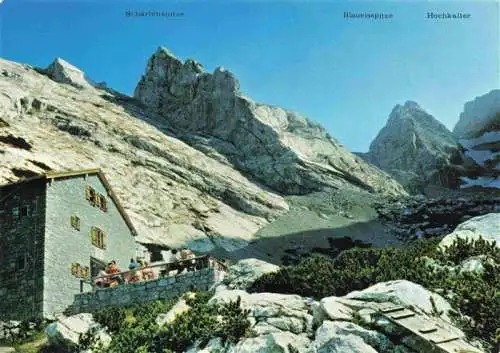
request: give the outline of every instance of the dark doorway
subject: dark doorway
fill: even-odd
[[[105,270],[106,266],[105,262],[102,261],[92,257],[90,257],[90,274],[91,278],[98,276],[98,275],[101,270]]]

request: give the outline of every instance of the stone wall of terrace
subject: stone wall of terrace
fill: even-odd
[[[212,267],[207,267],[194,272],[186,272],[171,276],[143,282],[123,284],[113,288],[104,288],[98,289],[93,292],[81,293],[76,295],[73,304],[67,310],[66,314],[75,314],[85,312],[91,312],[111,306],[125,306],[152,301],[159,299],[168,299],[176,297],[192,289],[201,290],[207,290],[215,284],[222,281],[225,271]]]

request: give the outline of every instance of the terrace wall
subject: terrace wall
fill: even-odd
[[[83,312],[91,312],[111,306],[125,306],[152,301],[160,299],[170,299],[178,296],[194,288],[197,290],[207,290],[215,284],[221,281],[225,272],[214,268],[210,267],[201,269],[195,272],[182,273],[177,275],[144,282],[132,283],[120,285],[114,288],[107,288],[99,289],[94,292],[76,294],[73,304],[67,309],[67,314],[75,314]]]

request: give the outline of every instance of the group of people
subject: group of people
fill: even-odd
[[[160,268],[156,268],[149,267],[149,263],[139,258],[131,258],[128,267],[128,271],[124,272],[120,271],[115,260],[110,261],[106,268],[100,271],[98,275],[94,280],[94,285],[100,288],[115,287],[123,283],[129,283],[152,280],[158,277],[156,270],[158,270],[160,275],[165,276],[186,271],[196,271],[196,255],[189,249],[185,248],[178,251],[173,249],[163,255],[165,265]],[[182,266],[178,266],[179,261],[183,262]],[[186,261],[191,259],[191,261]]]

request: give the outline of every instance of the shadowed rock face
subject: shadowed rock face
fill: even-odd
[[[214,149],[225,156],[238,168],[278,191],[287,194],[304,194],[328,188],[353,187],[392,195],[405,194],[401,186],[386,175],[341,147],[322,127],[301,116],[277,107],[255,103],[239,91],[239,83],[233,74],[222,68],[217,68],[212,75],[205,72],[200,64],[192,60],[183,62],[175,57],[166,48],[160,48],[149,60],[146,70],[133,95],[149,109],[160,115],[171,124],[185,133],[182,139],[199,149]]]
[[[210,251],[216,247],[231,251],[247,246],[256,232],[290,209],[282,194],[291,193],[301,194],[327,187],[368,190],[396,196],[404,194],[402,187],[384,173],[343,149],[319,126],[297,115],[276,107],[257,104],[240,94],[237,81],[229,72],[218,68],[214,74],[203,73],[200,65],[190,59],[183,63],[161,48],[149,61],[147,71],[136,89],[136,99],[90,82],[82,71],[59,59],[47,69],[35,69],[31,66],[0,60],[0,117],[0,137],[0,184],[16,181],[22,177],[51,170],[102,168],[139,233],[139,241],[176,247],[187,246],[196,251]]]
[[[403,105],[396,105],[389,117],[387,124],[379,133],[370,146],[368,154],[361,154],[364,158],[390,174],[404,185],[411,188],[413,185],[424,184],[444,167],[452,163],[460,164],[462,159],[456,139],[450,131],[432,116],[426,112],[416,102],[408,101]],[[440,184],[447,184],[449,180],[432,180]]]
[[[455,135],[460,138],[473,138],[478,137],[486,131],[480,131],[496,118],[496,113],[500,113],[500,89],[495,89],[484,95],[477,97],[473,100],[465,103],[463,112],[460,115],[459,120],[453,130]]]

